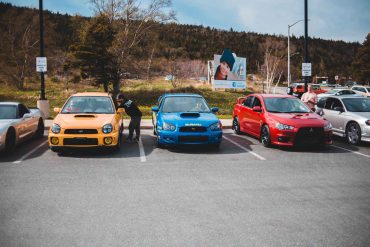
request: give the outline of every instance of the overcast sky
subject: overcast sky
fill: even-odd
[[[228,30],[232,28],[237,31],[248,31],[260,33],[277,34],[282,34],[287,36],[288,29],[288,25],[304,18],[304,0],[173,0],[173,8],[177,14],[178,23],[185,24],[193,24],[213,27]],[[310,20],[308,30],[310,36],[326,39],[363,42],[370,31],[370,0],[308,0],[308,16]],[[90,16],[94,14],[87,0],[44,0],[44,9],[48,9],[54,12],[74,14],[79,14],[85,16]],[[18,6],[29,6],[38,8],[38,0],[4,0]],[[291,34],[299,36],[304,34],[304,25],[301,21],[291,28]],[[140,0],[144,2],[148,0]]]

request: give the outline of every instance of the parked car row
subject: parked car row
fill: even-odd
[[[332,134],[346,137],[349,143],[357,145],[362,141],[370,141],[370,98],[360,96],[347,89],[333,89],[320,97],[315,113],[298,98],[288,95],[266,94],[252,94],[237,99],[233,111],[232,128],[236,134],[246,133],[259,139],[262,144],[267,147],[274,145],[289,147],[306,146],[322,146],[332,144]],[[53,121],[48,137],[49,146],[52,151],[59,152],[72,148],[96,147],[114,149],[120,149],[123,127],[122,119],[123,109],[116,107],[110,94],[89,92],[71,95],[62,108],[53,108],[58,113]],[[153,131],[157,138],[158,147],[163,147],[175,145],[208,145],[218,149],[222,141],[222,125],[216,114],[218,108],[209,106],[204,98],[197,94],[163,94],[158,99],[156,106],[152,107],[152,115]],[[0,150],[12,151],[17,144],[31,137],[42,137],[44,132],[44,119],[40,109],[29,109],[22,104],[13,102],[2,102],[0,106]]]

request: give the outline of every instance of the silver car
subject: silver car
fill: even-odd
[[[33,137],[40,138],[44,135],[44,118],[42,112],[37,108],[29,109],[23,104],[16,102],[0,102],[0,151],[10,152],[10,151],[14,150],[15,146],[19,143]]]
[[[331,123],[333,127],[333,134],[335,134],[346,138],[349,143],[355,145],[359,144],[361,140],[364,141],[370,142],[370,98],[361,97],[345,96],[331,96],[324,98],[320,99],[317,106],[317,112],[321,115]]]
[[[320,99],[324,97],[335,96],[347,95],[350,96],[363,96],[360,94],[358,94],[354,91],[350,89],[346,88],[334,88],[324,93],[318,94],[318,99]]]

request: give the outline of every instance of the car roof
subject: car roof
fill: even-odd
[[[0,102],[0,105],[14,105],[16,106],[21,103],[18,102]]]
[[[329,95],[331,96],[327,96],[327,98],[336,98],[340,99],[347,98],[354,98],[352,99],[361,98],[366,98],[366,97],[359,95],[356,96],[352,95]]]
[[[203,97],[203,96],[198,94],[184,93],[165,93],[167,94],[163,94],[162,97],[175,97],[179,96],[188,97]]]
[[[107,93],[103,92],[80,92],[82,93],[78,93],[71,95],[74,96],[111,96]]]

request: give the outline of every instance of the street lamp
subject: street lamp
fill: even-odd
[[[288,74],[287,72],[288,80],[288,88],[290,85],[291,78],[290,69],[290,28],[296,24],[302,21],[304,21],[304,19],[297,21],[291,25],[288,25]]]

